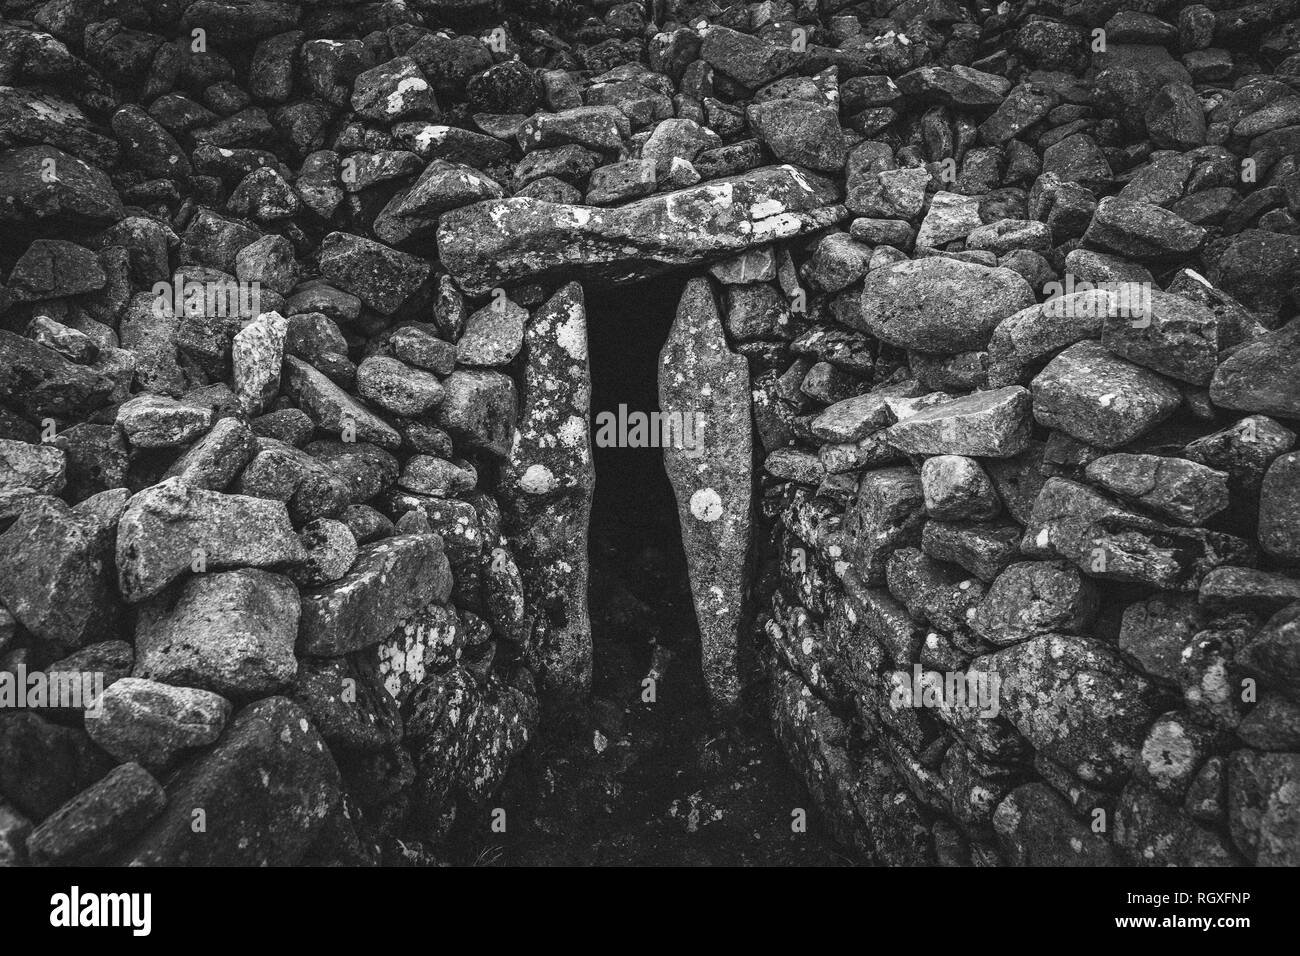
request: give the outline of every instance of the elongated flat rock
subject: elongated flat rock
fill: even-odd
[[[977,392],[925,409],[891,427],[886,436],[891,445],[909,454],[938,455],[962,455],[1001,458],[1011,457],[1023,450],[1029,440],[1030,396],[1027,390],[1017,385],[999,389]]]
[[[532,282],[558,277],[575,268],[614,283],[645,278],[672,268],[728,257],[748,249],[829,226],[848,217],[835,186],[823,178],[788,165],[763,167],[741,175],[654,196],[613,209],[554,203],[528,198],[489,200],[443,214],[437,232],[440,259],[464,291],[473,295],[487,294],[492,288],[527,277]]]
[[[118,525],[117,542],[118,587],[126,601],[133,603],[155,595],[172,581],[201,566],[205,570],[245,567],[262,567],[299,562],[305,555],[283,502],[242,495],[231,495],[187,487],[177,478],[169,478],[132,496]]]
[[[428,534],[414,534],[388,538],[368,546],[361,551],[349,572],[336,582],[302,594],[301,614],[298,638],[300,654],[331,657],[359,650],[379,642],[430,602],[446,602],[452,587],[451,570],[439,536]]]
[[[531,624],[546,693],[577,700],[589,692],[592,668],[592,641],[587,599],[588,576],[587,533],[594,483],[589,420],[589,378],[585,305],[580,285],[573,282],[561,288],[533,317],[526,330],[527,364],[524,371],[523,409],[499,484],[503,524],[522,577],[528,607],[537,609]]]
[[[709,281],[701,278],[690,281],[680,301],[672,330],[660,354],[660,407],[667,416],[678,415],[683,426],[664,447],[665,467],[676,495],[683,540],[702,645],[702,658],[708,692],[715,711],[734,709],[740,698],[742,672],[738,659],[741,632],[745,622],[743,588],[750,541],[753,486],[748,364],[744,358],[729,351]]]
[[[169,782],[167,808],[142,837],[127,850],[120,862],[135,866],[288,866],[298,862],[322,827],[329,811],[339,799],[339,770],[301,707],[284,697],[269,697],[244,708],[216,745]],[[207,827],[197,833],[192,825],[200,808]]]

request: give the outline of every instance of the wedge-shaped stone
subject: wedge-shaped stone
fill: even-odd
[[[1210,386],[1210,398],[1220,407],[1274,415],[1286,418],[1300,418],[1300,319],[1250,342],[1235,352],[1215,370]]]
[[[291,356],[286,356],[284,363],[288,390],[321,429],[361,442],[371,442],[384,448],[396,450],[401,444],[401,436],[396,430],[367,406],[347,393],[311,365]]]
[[[680,422],[694,425],[688,435],[684,429],[664,451],[665,467],[674,488],[696,612],[700,628],[706,684],[713,707],[722,713],[739,705],[741,676],[740,645],[745,623],[745,576],[750,540],[753,487],[748,362],[729,350],[709,280],[701,278],[690,281],[678,306],[675,323],[660,356],[659,391],[661,408]]]
[[[72,362],[61,354],[34,341],[0,328],[0,398],[31,415],[38,416],[83,416],[108,403],[116,385],[114,378],[102,371]]]
[[[162,395],[145,393],[125,402],[118,410],[116,422],[131,445],[138,448],[176,448],[185,446],[206,433],[215,422],[216,414],[212,406],[199,402],[179,400]]]
[[[1029,438],[1030,395],[1024,387],[1009,386],[1004,388],[977,392],[927,408],[892,426],[885,436],[891,445],[909,454],[944,455],[1009,458],[1026,448]]]
[[[1103,456],[1090,463],[1086,469],[1087,478],[1092,482],[1122,497],[1136,502],[1182,524],[1199,525],[1228,506],[1229,498],[1227,474],[1184,459],[1152,455],[1119,453]]]
[[[29,860],[36,865],[88,864],[101,861],[134,837],[162,812],[167,798],[160,784],[138,763],[124,763],[61,807],[33,831],[27,842]]]
[[[410,188],[399,193],[385,206],[374,222],[374,234],[385,243],[398,244],[408,239],[429,234],[436,228],[440,216],[448,210],[480,201],[499,198],[504,194],[501,185],[471,167],[434,159]]]
[[[1027,382],[1029,377],[1026,368],[1081,340],[1100,337],[1104,316],[1113,309],[1113,296],[1107,290],[1089,290],[1060,296],[1026,308],[1002,320],[994,330],[988,344],[988,382],[991,388]]]
[[[919,475],[910,466],[897,466],[872,470],[865,473],[859,483],[857,496],[844,518],[843,529],[848,542],[845,557],[855,569],[865,584],[878,584],[884,581],[885,563],[890,553],[897,548],[919,544],[925,516],[923,490]]]

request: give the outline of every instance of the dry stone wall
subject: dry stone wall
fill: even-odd
[[[1295,3],[923,0],[573,3],[569,1],[2,0],[0,11],[0,651],[0,863],[356,864],[437,862],[458,825],[486,820],[508,768],[547,722],[569,719],[592,685],[586,539],[593,485],[584,284],[693,274],[668,343],[627,340],[661,368],[661,405],[705,419],[703,455],[669,449],[712,699],[727,721],[759,706],[838,841],[882,865],[1271,865],[1300,863],[1300,455],[1295,449],[1300,409],[1300,5]]]

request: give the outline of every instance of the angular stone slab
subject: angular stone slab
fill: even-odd
[[[0,490],[14,490],[20,488],[29,488],[42,493],[57,494],[63,490],[66,484],[66,453],[61,449],[51,445],[39,445],[17,440],[0,438]]]
[[[242,329],[233,339],[231,350],[234,390],[242,410],[249,415],[260,414],[279,391],[284,346],[288,331],[288,321],[277,312],[269,312],[261,315]]]
[[[846,559],[865,583],[871,585],[883,583],[887,556],[898,548],[919,544],[925,518],[923,489],[920,477],[916,470],[907,466],[894,466],[870,470],[864,473],[859,483],[856,498],[846,513],[843,526],[846,540]]]
[[[1188,298],[1153,290],[1148,293],[1150,300],[1147,309],[1133,309],[1129,315],[1120,308],[1106,315],[1103,322],[1102,341],[1104,346],[1118,356],[1172,378],[1198,385],[1207,385],[1214,374],[1219,347],[1218,319],[1210,309]]]
[[[32,416],[83,416],[108,403],[117,383],[112,377],[90,367],[73,363],[62,355],[30,339],[0,328],[0,397]]]
[[[585,304],[580,286],[572,282],[555,293],[534,315],[526,331],[523,409],[498,486],[503,526],[523,580],[528,607],[535,609],[530,649],[542,667],[542,686],[545,694],[578,700],[590,690],[592,663],[591,633],[587,605],[588,568],[587,537],[594,478],[591,449],[589,408],[590,396]]]
[[[105,777],[61,807],[33,831],[27,842],[29,859],[36,865],[87,864],[108,856],[139,833],[165,807],[166,795],[158,782],[137,763],[124,763],[113,769]]]
[[[977,659],[971,670],[998,676],[1002,714],[1044,755],[1063,765],[1084,781],[1107,787],[1124,778],[1137,755],[1148,726],[1170,702],[1167,693],[1126,666],[1118,654],[1107,645],[1093,638],[1048,634]]]
[[[293,652],[301,613],[298,591],[287,577],[253,568],[232,571],[197,575],[175,588],[140,606],[136,634],[136,658],[132,676],[148,680],[207,689],[222,695],[243,698],[263,696],[284,688],[295,675],[297,662]]]
[[[313,842],[339,798],[340,777],[335,763],[301,708],[285,697],[271,697],[245,708],[215,747],[168,784],[168,808],[141,839],[130,848],[121,862],[131,865],[256,866],[288,866],[298,862]],[[196,810],[203,810],[204,830],[195,833]]]
[[[35,636],[71,648],[116,636],[121,609],[114,584],[113,552],[116,527],[98,516],[66,505],[57,498],[39,496],[21,510],[18,518],[0,537],[0,603]]]
[[[810,429],[813,435],[826,441],[839,443],[856,442],[894,423],[894,417],[889,406],[889,399],[918,397],[922,390],[913,380],[899,384],[880,386],[862,394],[845,399],[829,406],[811,420]]]
[[[306,557],[283,502],[188,488],[177,478],[170,478],[132,497],[119,523],[117,538],[118,588],[129,603],[155,595],[176,578],[192,570],[199,556],[208,570],[235,567],[262,567],[299,562]]]
[[[1082,341],[1059,353],[1032,382],[1034,416],[1040,424],[1063,431],[1076,438],[1105,449],[1118,448],[1145,433],[1170,416],[1181,402],[1181,393],[1174,385],[1159,375],[1116,357],[1096,342]]]
[[[1033,557],[1063,557],[1075,563],[1084,573],[1103,579],[1144,583],[1169,590],[1193,591],[1208,571],[1221,565],[1254,563],[1254,548],[1243,539],[1205,529],[1165,525],[1122,507],[1090,487],[1059,477],[1051,477],[1040,489],[1025,529],[1020,551]]]
[[[323,239],[319,252],[321,275],[330,283],[354,295],[383,315],[392,315],[427,279],[431,269],[428,263],[414,256],[392,249],[385,245],[362,237],[334,231]]]
[[[1136,259],[1164,259],[1192,255],[1205,240],[1206,230],[1184,220],[1174,213],[1150,203],[1121,200],[1115,197],[1107,197],[1100,202],[1083,238],[1085,245]]]
[[[459,442],[471,448],[481,449],[496,457],[504,457],[507,453],[515,431],[517,397],[513,378],[495,370],[461,368],[444,380],[444,398],[434,417],[436,422]]]
[[[1300,320],[1294,320],[1284,326],[1256,339],[1235,352],[1215,370],[1210,386],[1210,398],[1220,407],[1274,415],[1287,418],[1300,418]]]
[[[401,435],[376,413],[339,387],[311,365],[292,356],[286,356],[284,363],[288,391],[322,430],[342,435],[350,431],[356,441],[371,442],[387,449],[394,450],[401,446]]]
[[[729,351],[709,280],[698,277],[686,285],[672,330],[660,354],[659,393],[662,413],[681,416],[683,425],[693,423],[694,431],[683,428],[664,449],[665,467],[677,498],[680,523],[702,644],[703,667],[711,702],[717,711],[733,709],[740,699],[742,674],[739,658],[740,637],[745,625],[744,586],[750,544],[753,486],[748,361]]]
[[[1182,524],[1195,525],[1202,524],[1229,504],[1228,476],[1224,473],[1184,459],[1152,455],[1116,453],[1098,458],[1086,466],[1086,477],[1093,483],[1120,496],[1134,501]]]
[[[337,582],[303,594],[299,635],[299,653],[314,656],[335,656],[362,649],[383,640],[398,626],[431,601],[445,602],[451,591],[451,570],[439,537],[428,533],[387,538],[361,550],[349,573]]]
[[[441,261],[465,292],[483,296],[495,287],[526,278],[535,282],[577,270],[615,283],[640,279],[671,269],[732,256],[758,246],[827,227],[848,217],[834,185],[815,175],[788,165],[763,167],[741,175],[651,197],[619,207],[604,208],[551,203],[527,197],[478,202],[443,214],[436,234]]]
[[[1058,351],[1086,338],[1099,338],[1104,316],[1113,308],[1111,293],[1105,290],[1089,290],[1060,296],[1026,308],[1002,320],[993,331],[988,344],[989,367],[988,378],[990,387],[1021,383],[1028,379],[1026,368]]]
[[[975,456],[1001,458],[1012,457],[1024,449],[1028,443],[1031,401],[1028,391],[1019,385],[977,392],[925,409],[890,427],[885,437],[891,445],[909,454]]]
[[[118,409],[116,422],[128,442],[135,448],[178,448],[186,446],[206,433],[215,422],[216,414],[212,407],[202,403],[174,399],[167,396],[144,393],[124,403]]]
[[[375,220],[374,229],[376,236],[385,243],[397,244],[411,238],[425,235],[435,230],[440,215],[450,209],[484,200],[499,198],[504,194],[501,186],[472,167],[434,159],[426,168],[414,184],[394,197]]]

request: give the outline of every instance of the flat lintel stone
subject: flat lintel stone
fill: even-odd
[[[474,296],[519,280],[542,281],[576,273],[614,283],[643,279],[675,267],[692,266],[736,255],[751,248],[831,226],[847,217],[837,185],[791,165],[766,167],[611,208],[552,203],[529,198],[491,199],[445,213],[440,221],[437,236],[440,259],[462,289]]]

